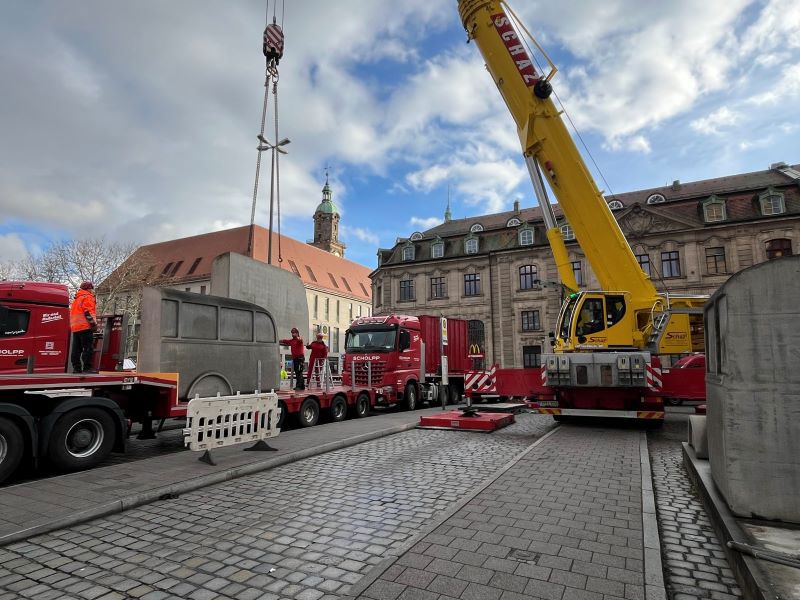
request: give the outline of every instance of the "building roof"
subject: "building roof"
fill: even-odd
[[[765,217],[760,212],[756,200],[759,194],[771,188],[794,191],[785,194],[786,212],[792,214],[800,213],[800,166],[776,163],[771,169],[687,183],[676,181],[667,186],[605,196],[606,202],[619,201],[623,206],[613,210],[618,221],[631,211],[637,211],[642,207],[653,213],[689,227],[699,228],[720,223],[705,223],[701,204],[713,195],[726,203],[726,223]],[[479,238],[479,254],[518,247],[517,236],[520,229],[526,227],[536,230],[534,245],[546,245],[541,207],[528,208],[446,221],[412,238],[399,238],[393,248],[379,249],[379,265],[404,263],[401,250],[410,243],[415,247],[415,261],[431,259],[430,245],[439,242],[445,243],[444,258],[465,256],[464,239],[475,225],[480,225],[483,230],[474,234]],[[558,220],[563,224],[563,211],[554,203],[553,210]],[[655,194],[664,199],[657,203],[647,202]],[[520,225],[508,225],[512,218],[520,220]]]
[[[371,302],[371,283],[368,276],[371,270],[362,265],[334,255],[273,231],[272,264],[292,272],[300,278],[304,285],[366,302]],[[170,284],[177,284],[210,278],[212,263],[217,256],[230,252],[247,255],[250,226],[235,228],[142,246],[130,258],[135,258],[137,254],[147,256],[147,260],[155,264],[154,274],[170,279]],[[262,227],[253,226],[252,257],[267,263],[269,231]],[[279,247],[282,261],[279,263]]]

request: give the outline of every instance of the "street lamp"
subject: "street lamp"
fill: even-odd
[[[256,149],[258,152],[258,165],[261,166],[261,153],[267,150],[272,150],[272,167],[270,176],[269,197],[269,236],[267,260],[268,264],[272,264],[272,217],[274,204],[275,182],[275,172],[278,167],[278,157],[275,152],[276,150],[282,154],[287,154],[286,150],[280,147],[291,143],[290,138],[284,138],[276,144],[272,144],[260,132],[257,136],[259,143]],[[253,247],[253,228],[255,224],[256,212],[256,194],[254,191],[253,196],[253,206],[250,212],[250,234],[247,243],[247,251],[248,255],[252,255]],[[256,167],[256,186],[258,186],[258,173],[259,167]],[[280,185],[280,179],[278,179],[278,185]]]
[[[287,154],[286,150],[280,148],[289,144],[291,142],[287,137],[282,139],[274,145],[269,142],[262,134],[256,135],[260,143],[257,149],[259,153],[268,150],[272,150],[272,163],[270,189],[269,235],[268,244],[268,264],[272,265],[272,249],[273,227],[274,198],[276,174],[278,167],[278,157],[276,153]]]

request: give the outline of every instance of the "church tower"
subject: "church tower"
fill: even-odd
[[[326,172],[326,181],[322,191],[322,201],[317,207],[313,217],[314,223],[314,238],[311,245],[330,253],[340,257],[344,257],[345,244],[339,241],[338,237],[340,216],[335,206],[332,201],[331,192]]]

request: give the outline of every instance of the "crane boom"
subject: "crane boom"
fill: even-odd
[[[491,0],[459,0],[458,6],[462,21],[470,39],[475,41],[498,88],[516,124],[525,159],[535,188],[540,184],[540,172],[544,175],[597,278],[604,290],[626,290],[634,298],[653,298],[658,294],[649,277],[643,272],[608,206],[590,174],[550,96],[549,78],[555,70],[547,77],[538,74],[501,1]],[[556,223],[550,204],[539,197],[551,243],[561,275],[571,277],[571,265],[565,260],[566,252],[554,237]],[[569,281],[563,281],[570,288]]]

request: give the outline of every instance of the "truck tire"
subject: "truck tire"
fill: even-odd
[[[278,419],[277,427],[280,429],[283,428],[284,425],[288,416],[288,410],[287,406],[283,400],[279,400],[278,404],[280,411],[280,415]]]
[[[347,412],[347,404],[345,398],[337,394],[332,400],[329,410],[331,421],[336,422],[342,421],[346,418]]]
[[[17,425],[13,422],[7,419],[0,417],[0,483],[2,482],[14,473],[22,460],[24,452],[24,439],[22,433]]]
[[[308,397],[301,404],[298,416],[299,423],[303,427],[312,427],[318,423],[320,412],[320,408],[318,403],[314,398]]]
[[[52,430],[48,454],[51,463],[61,471],[76,471],[94,467],[108,456],[115,442],[116,432],[113,419],[105,410],[94,407],[85,407],[69,411],[57,420]]]
[[[448,396],[447,403],[451,405],[457,404],[461,402],[461,395],[457,387],[450,385],[448,391]]]
[[[363,418],[369,415],[370,409],[370,395],[366,392],[361,392],[358,396],[355,403],[356,417],[359,418]]]
[[[411,411],[416,410],[417,406],[417,387],[414,382],[410,382],[405,386],[404,397],[404,403],[406,410]]]

